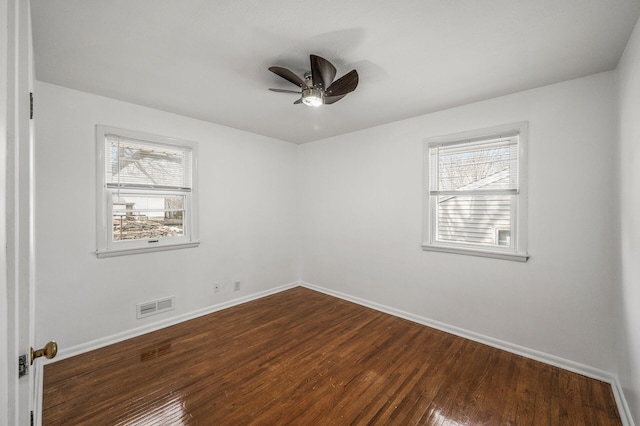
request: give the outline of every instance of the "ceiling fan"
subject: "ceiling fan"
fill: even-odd
[[[273,66],[269,68],[270,71],[292,83],[299,87],[300,91],[287,90],[270,88],[271,91],[283,93],[293,93],[300,94],[301,98],[295,101],[294,104],[304,104],[310,106],[319,106],[323,104],[332,104],[338,101],[348,94],[356,89],[359,80],[357,71],[353,70],[338,79],[334,81],[336,74],[336,69],[328,60],[316,55],[310,55],[311,71],[304,74],[304,78],[285,68],[277,66]]]

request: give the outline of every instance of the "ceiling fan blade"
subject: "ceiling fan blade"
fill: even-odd
[[[310,55],[312,77],[314,86],[323,89],[327,88],[331,85],[336,74],[336,69],[330,62],[323,58],[316,55]]]
[[[285,68],[276,66],[273,66],[268,68],[270,71],[283,78],[300,87],[305,84],[304,80],[300,77],[291,71]]]
[[[301,98],[295,101],[294,100],[294,104],[300,104],[302,103],[302,99]]]
[[[289,93],[300,94],[303,92],[290,90],[281,89],[269,88],[270,91],[281,93]]]
[[[343,98],[346,94],[345,95],[333,96],[325,96],[323,100],[323,103],[326,104],[332,104],[338,101]]]
[[[355,90],[358,84],[359,78],[356,70],[352,70],[331,84],[325,91],[325,96],[330,97],[345,95]]]

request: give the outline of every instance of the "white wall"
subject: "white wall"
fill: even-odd
[[[301,276],[303,281],[502,340],[607,371],[615,370],[614,289],[615,205],[611,189],[615,185],[616,119],[614,73],[604,73],[385,125],[300,146]],[[525,120],[529,120],[529,263],[525,263],[422,251],[423,139]]]
[[[44,83],[38,82],[36,86],[36,135],[35,158],[36,190],[36,341],[42,343],[55,338],[62,350],[236,298],[298,281],[297,168],[298,147],[292,144],[192,119]],[[200,222],[201,247],[103,259],[96,258],[95,129],[96,123],[199,142]],[[176,296],[176,310],[136,321],[135,304],[170,295]],[[217,293],[213,292],[213,281],[222,281],[223,289]],[[234,280],[241,280],[241,292],[232,291]]]
[[[618,67],[620,160],[620,205],[621,277],[620,312],[622,325],[619,329],[620,347],[618,360],[619,364],[618,376],[623,388],[627,402],[636,422],[640,422],[640,21],[638,22]]]

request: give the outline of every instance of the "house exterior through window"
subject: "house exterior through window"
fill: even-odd
[[[527,261],[526,246],[526,155],[527,123],[518,123],[499,127],[430,139],[425,142],[425,212],[423,249],[523,261]]]
[[[197,236],[196,162],[197,146],[194,142],[179,141],[149,134],[97,125],[98,215],[97,255],[101,257],[197,246]]]

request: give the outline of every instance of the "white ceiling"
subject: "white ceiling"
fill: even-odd
[[[38,80],[184,115],[296,143],[304,143],[505,94],[614,69],[640,13],[640,0],[315,0],[31,0],[36,72]],[[269,92],[268,88],[296,89],[293,85],[266,70],[271,65],[284,66],[301,75],[310,68],[308,55],[312,53],[326,58],[338,68],[338,77],[355,68],[360,76],[359,88],[336,104],[315,108],[292,104],[297,95]]]

